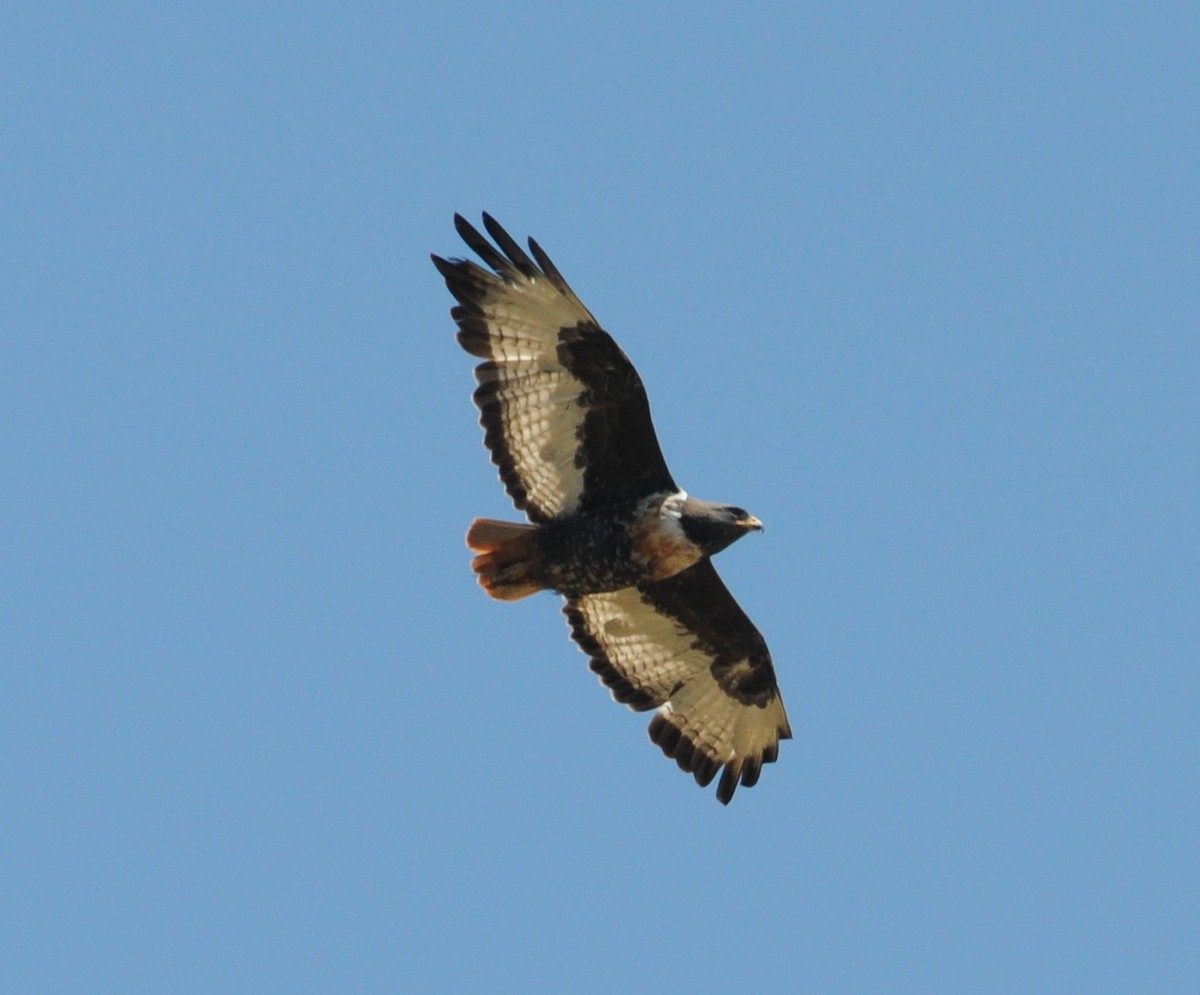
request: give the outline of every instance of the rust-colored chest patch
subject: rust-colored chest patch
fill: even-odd
[[[657,508],[637,519],[632,526],[633,556],[642,566],[650,580],[662,580],[677,574],[698,562],[702,555],[700,549],[685,536],[677,519],[664,517]]]

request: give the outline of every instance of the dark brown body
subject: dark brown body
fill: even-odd
[[[670,577],[697,562],[704,553],[680,529],[670,493],[593,510],[576,512],[556,517],[541,525],[524,525],[487,519],[476,519],[468,533],[467,544],[480,555],[472,562],[482,584],[493,597],[511,601],[541,590],[552,590],[567,597],[618,590]]]

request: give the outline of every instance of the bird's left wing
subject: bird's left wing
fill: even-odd
[[[750,788],[757,782],[763,764],[777,760],[779,740],[792,737],[769,652],[761,634],[738,605],[707,558],[692,567],[666,580],[631,588],[569,599],[564,609],[574,639],[591,658],[590,666],[617,700],[638,711],[658,709],[648,728],[651,739],[704,787],[724,768],[717,790],[718,800],[728,804],[740,782]]]
[[[477,390],[474,395],[489,450],[514,504],[537,523],[559,514],[658,491],[677,491],[659,447],[642,381],[629,359],[579,300],[544,251],[530,239],[532,257],[487,213],[483,223],[495,246],[459,215],[455,216],[456,231],[492,272],[469,260],[432,258],[458,303],[451,312],[459,327],[458,340],[466,352],[485,360],[476,367]]]

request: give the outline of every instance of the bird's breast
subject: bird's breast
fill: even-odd
[[[662,580],[680,573],[700,560],[703,553],[684,533],[678,515],[662,512],[658,506],[640,508],[631,528],[633,554],[649,580]]]

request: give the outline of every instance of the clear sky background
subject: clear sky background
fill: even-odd
[[[1184,3],[766,5],[394,4],[8,5],[0,18],[3,135],[0,156],[0,809],[0,990],[8,992],[1192,992],[1200,990],[1200,528],[1200,7]],[[474,585],[462,536],[473,515],[514,516],[480,442],[470,378],[429,253],[462,254],[450,216],[484,211],[540,243],[641,369],[674,476],[693,493],[746,506],[769,526],[719,557],[721,574],[770,642],[795,735],[757,785],[723,808],[647,743],[645,719],[612,703],[569,640],[555,597],[493,603]]]

